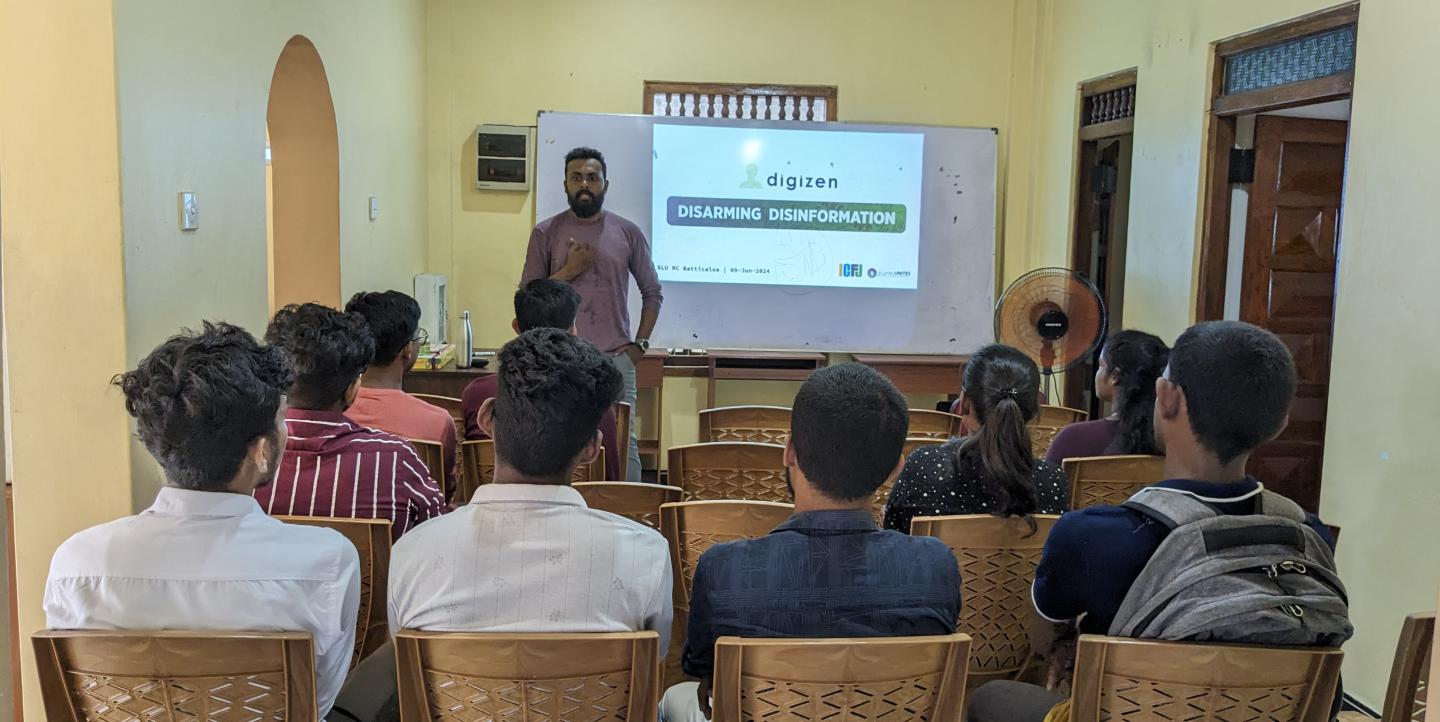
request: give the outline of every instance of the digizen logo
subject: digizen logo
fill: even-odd
[[[849,263],[845,264],[841,264],[839,270],[839,276],[846,278],[861,278],[864,274],[864,268],[862,264],[854,264]]]

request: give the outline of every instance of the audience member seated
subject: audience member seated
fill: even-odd
[[[439,443],[448,465],[448,478],[453,479],[457,461],[457,445],[455,425],[448,411],[410,395],[403,390],[404,373],[415,364],[422,343],[419,326],[421,310],[415,299],[401,292],[392,290],[383,292],[361,292],[352,297],[345,307],[346,313],[357,314],[366,320],[375,344],[375,354],[361,378],[361,386],[353,403],[346,412],[347,416],[360,425],[379,429],[405,438]],[[442,470],[432,469],[432,478]]]
[[[796,513],[767,536],[716,545],[701,555],[694,578],[682,671],[701,680],[672,686],[662,701],[661,718],[673,722],[708,719],[715,640],[720,637],[884,637],[953,634],[961,603],[959,568],[953,554],[938,540],[879,530],[869,509],[876,490],[897,471],[908,424],[907,401],[886,378],[867,366],[851,363],[820,369],[803,384],[793,403],[792,434],[783,453]]]
[[[581,494],[569,485],[576,466],[593,461],[600,449],[599,421],[622,392],[620,371],[592,345],[559,329],[540,328],[523,333],[500,349],[497,394],[484,402],[478,413],[478,425],[495,440],[496,462],[494,482],[480,487],[468,504],[419,528],[395,545],[390,566],[389,619],[391,630],[491,632],[611,632],[653,630],[659,633],[662,653],[667,647],[673,615],[672,576],[667,543],[657,531],[620,516],[588,508]]]
[[[1099,399],[1112,405],[1113,413],[1107,418],[1071,424],[1061,429],[1046,454],[1046,460],[1059,466],[1066,458],[1118,455],[1159,455],[1154,438],[1152,422],[1156,380],[1163,373],[1168,361],[1169,349],[1160,338],[1140,331],[1124,330],[1113,335],[1104,346],[1095,375],[1095,390]]]
[[[250,492],[273,482],[284,443],[285,394],[294,376],[281,350],[263,346],[240,327],[206,323],[202,332],[174,336],[116,380],[143,443],[162,468],[166,484],[146,511],[82,531],[63,543],[54,555],[43,598],[48,625],[55,629],[146,630],[303,631],[313,635],[319,712],[328,714],[345,680],[354,647],[360,588],[359,560],[354,546],[339,533],[324,528],[287,525],[265,514]]]
[[[979,350],[965,366],[958,408],[964,435],[945,444],[919,448],[911,454],[888,497],[884,517],[885,528],[908,533],[913,516],[984,514],[1027,517],[1032,514],[1060,514],[1068,507],[1069,485],[1061,468],[1033,457],[1031,436],[1027,425],[1037,414],[1041,375],[1035,363],[1021,351],[1004,345],[992,345]]]
[[[515,316],[511,326],[518,335],[537,328],[550,328],[564,330],[574,335],[576,317],[582,298],[571,285],[563,281],[545,278],[531,281],[521,286],[514,295],[513,303]],[[482,375],[467,385],[462,395],[462,411],[465,421],[467,440],[491,438],[478,423],[478,413],[485,400],[495,397],[499,374]],[[620,455],[626,451],[616,446],[617,424],[613,408],[607,409],[600,426],[606,451],[605,466],[606,480],[624,481],[619,476]]]
[[[286,420],[288,438],[276,483],[254,491],[258,501],[269,514],[389,519],[392,538],[397,539],[417,525],[444,512],[446,501],[412,446],[403,438],[359,425],[344,414],[359,392],[361,375],[374,356],[374,343],[364,318],[317,304],[290,305],[276,313],[267,331],[265,341],[284,350],[297,374],[289,393]]]
[[[1335,543],[1324,525],[1282,497],[1266,491],[1245,469],[1252,450],[1282,433],[1296,386],[1296,371],[1288,349],[1271,333],[1240,322],[1210,322],[1193,327],[1180,337],[1169,356],[1168,368],[1157,385],[1154,424],[1156,442],[1165,454],[1168,480],[1143,493],[1178,494],[1204,503],[1217,514],[1250,516],[1286,506],[1331,549]],[[1081,633],[1118,635],[1112,627],[1132,587],[1171,532],[1147,513],[1127,507],[1097,506],[1067,514],[1052,527],[1032,591],[1037,613],[1055,624],[1077,625]],[[1038,686],[1003,681],[986,684],[973,694],[967,718],[973,722],[1019,722],[1069,719],[1067,702]],[[1037,648],[1045,649],[1044,635],[1036,635]],[[1278,516],[1268,516],[1275,524],[1287,523]]]

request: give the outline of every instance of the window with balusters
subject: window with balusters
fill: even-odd
[[[1089,126],[1133,117],[1135,112],[1136,84],[1132,83],[1119,87],[1107,89],[1085,96],[1082,117],[1082,126]]]
[[[837,86],[804,86],[721,83],[689,83],[645,81],[643,113],[659,116],[774,120],[820,122],[837,120]]]

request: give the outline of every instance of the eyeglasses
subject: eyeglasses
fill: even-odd
[[[420,328],[416,336],[411,339],[411,342],[419,344],[421,346],[427,345],[429,340],[428,332],[425,328]]]

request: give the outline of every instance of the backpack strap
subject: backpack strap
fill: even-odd
[[[1214,505],[1186,491],[1152,486],[1140,490],[1122,505],[1155,521],[1171,532],[1178,527],[1222,515]]]

